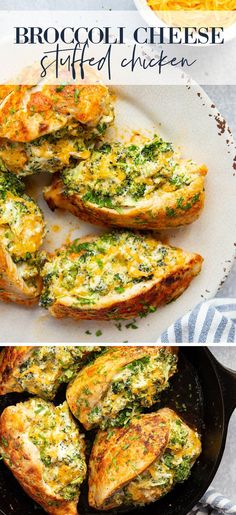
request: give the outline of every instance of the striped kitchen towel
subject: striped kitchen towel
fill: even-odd
[[[158,343],[225,343],[236,343],[236,299],[232,298],[216,298],[199,304],[192,310],[172,324],[166,331],[164,331],[158,340]],[[188,515],[236,515],[236,506],[226,498],[220,494],[216,492],[213,488],[209,488],[201,500]]]
[[[226,498],[220,494],[216,492],[213,488],[209,488],[206,493],[198,504],[188,515],[236,515],[236,505],[231,502]]]
[[[198,304],[195,308],[176,321],[167,329],[163,332],[157,341],[159,343],[214,343],[236,343],[236,298],[214,298],[214,299]]]

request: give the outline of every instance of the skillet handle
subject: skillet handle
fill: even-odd
[[[236,371],[227,368],[222,365],[214,358],[215,364],[217,371],[220,383],[222,389],[222,393],[224,401],[225,409],[225,414],[228,420],[231,416],[233,412],[236,407]]]

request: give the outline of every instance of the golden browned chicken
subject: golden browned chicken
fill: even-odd
[[[121,426],[128,423],[131,417],[143,408],[152,406],[158,398],[161,392],[169,386],[169,379],[177,370],[177,348],[152,346],[132,347],[111,347],[104,355],[97,357],[93,363],[83,368],[67,388],[67,401],[72,412],[84,426],[88,430],[94,427]]]
[[[67,316],[77,319],[112,319],[122,318],[129,319],[155,310],[155,308],[176,298],[187,288],[191,281],[201,270],[202,258],[197,254],[191,254],[162,243],[150,234],[143,234],[126,231],[120,232],[116,231],[98,236],[90,236],[75,241],[71,244],[59,250],[53,255],[48,255],[46,262],[42,270],[44,285],[41,301],[42,306],[49,309],[50,313],[58,319]]]
[[[77,515],[77,504],[80,492],[80,486],[84,479],[86,474],[85,449],[84,439],[70,413],[66,402],[59,406],[54,405],[39,398],[33,398],[28,401],[7,407],[3,412],[0,419],[0,452],[5,463],[10,469],[28,495],[41,505],[46,512],[52,515]]]
[[[39,276],[39,260],[37,253],[42,243],[45,230],[44,218],[42,212],[34,201],[24,193],[24,184],[12,174],[0,172],[0,300],[16,302],[21,304],[30,305],[37,302],[41,289],[41,280]]]
[[[109,431],[99,431],[95,440],[90,458],[89,469],[89,502],[90,506],[99,510],[108,510],[124,505],[144,505],[155,501],[170,491],[176,483],[185,481],[189,477],[191,468],[201,452],[201,440],[196,430],[190,428],[174,411],[164,407],[155,413],[147,414],[132,419],[129,425]]]
[[[96,137],[100,137],[105,131],[107,126],[113,121],[113,109],[111,97],[107,88],[101,84],[73,85],[63,85],[55,86],[42,84],[35,86],[18,86],[13,89],[0,86],[0,97],[4,97],[0,105],[0,169],[7,170],[19,175],[26,175],[43,171],[55,172],[60,170],[79,159],[88,157],[90,146]]]

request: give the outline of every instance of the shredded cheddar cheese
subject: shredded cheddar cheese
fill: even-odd
[[[122,144],[117,142],[110,144],[106,143],[91,152],[91,156],[87,159],[82,161],[73,168],[66,169],[62,174],[66,194],[71,195],[75,193],[79,195],[84,203],[91,203],[103,207],[114,209],[136,206],[140,202],[154,197],[160,199],[163,194],[170,193],[188,188],[199,175],[199,167],[193,161],[181,159],[170,143],[163,141],[159,136],[155,136],[151,139],[142,144]]]
[[[39,346],[31,349],[25,356],[25,358],[17,368],[12,371],[12,382],[14,379],[14,388],[17,391],[27,391],[45,399],[53,399],[61,383],[67,383],[71,380],[81,367],[84,361],[89,355],[93,356],[95,351],[99,351],[101,347],[87,346],[80,347],[66,346]]]
[[[86,474],[86,466],[84,452],[85,447],[83,437],[80,433],[70,413],[66,402],[56,407],[52,404],[45,401],[39,398],[33,398],[23,404],[24,409],[21,414],[23,418],[25,426],[25,433],[36,449],[35,453],[37,457],[41,462],[44,481],[47,485],[60,499],[71,500],[79,497],[79,488]]]
[[[227,10],[231,11],[235,10],[235,0],[173,0],[147,0],[147,4],[154,10],[161,11],[170,10],[168,11],[183,10],[204,10],[208,11],[219,10]]]
[[[24,193],[24,185],[20,181],[10,174],[0,172],[0,218],[1,240],[10,253],[17,258],[24,258],[27,254],[36,252],[41,245],[44,234],[44,221],[41,211],[34,201]]]
[[[79,390],[76,402],[77,411],[75,414],[80,420],[80,412],[85,406],[85,410],[90,405],[91,409],[87,416],[92,427],[98,425],[102,428],[122,426],[128,423],[131,417],[145,407],[151,407],[157,400],[161,391],[165,390],[169,385],[169,378],[177,371],[177,356],[164,348],[157,348],[156,352],[151,353],[147,353],[140,358],[134,360],[122,367],[113,377],[110,384],[107,389],[105,394],[94,407],[92,393],[85,385],[82,391]],[[98,357],[97,364],[99,368],[99,376],[102,377],[106,369],[106,361],[101,365]],[[112,359],[112,351],[107,353],[107,360]],[[115,367],[116,361],[116,355],[114,352],[113,357]],[[84,372],[86,378],[86,368]],[[81,374],[83,378],[83,370]]]
[[[142,235],[124,231],[104,234],[91,241],[81,243],[77,239],[70,246],[58,251],[56,255],[48,259],[42,271],[42,275],[44,282],[44,288],[41,300],[41,306],[48,307],[56,300],[62,300],[64,304],[76,307],[86,306],[92,306],[103,299],[110,299],[114,296],[121,298],[150,281],[161,278],[170,272],[177,266],[182,266],[188,258],[184,252],[159,242],[151,235]]]
[[[168,26],[189,27],[194,27],[198,28],[203,27],[222,27],[225,29],[236,23],[236,13],[235,2],[232,0],[180,0],[176,1],[168,0],[147,0],[147,4]]]

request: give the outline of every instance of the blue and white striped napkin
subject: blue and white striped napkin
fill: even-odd
[[[158,343],[236,343],[236,298],[214,298],[214,299],[198,304],[195,308],[176,321],[167,329],[163,332],[157,342]]]
[[[192,310],[172,324],[168,329],[163,332],[158,340],[158,343],[236,343],[236,299],[232,298],[216,298],[199,304]],[[236,506],[226,498],[220,494],[216,492],[213,488],[209,488],[206,493],[198,504],[188,515],[236,515]]]
[[[213,488],[209,488],[206,493],[198,504],[188,515],[236,515],[236,505],[231,502],[226,498],[220,494],[216,492]]]

